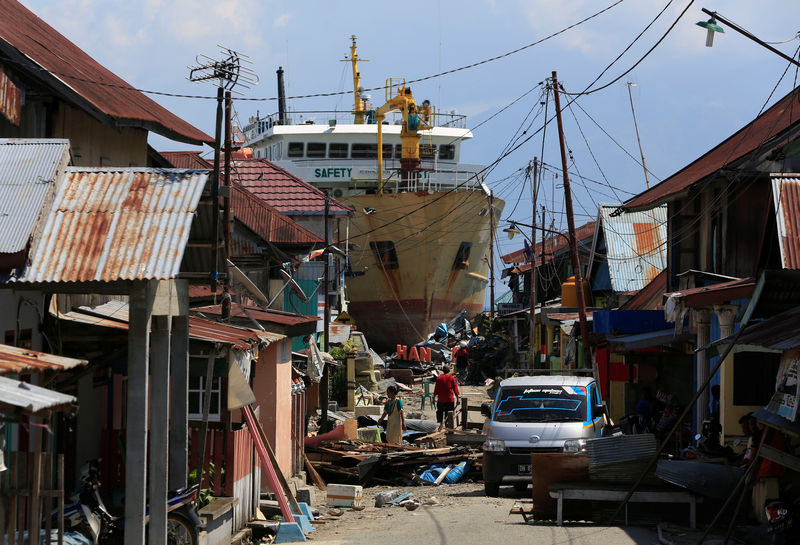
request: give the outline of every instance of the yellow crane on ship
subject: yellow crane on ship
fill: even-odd
[[[356,51],[356,37],[352,36],[351,54],[348,60],[352,65],[353,79],[355,124],[377,124],[377,176],[379,193],[383,193],[383,123],[387,114],[398,110],[402,114],[400,173],[402,183],[407,185],[417,178],[420,166],[419,131],[432,129],[435,112],[433,107],[427,99],[419,106],[414,98],[411,89],[407,86],[404,78],[387,78],[385,87],[386,103],[375,110],[367,110],[362,88],[360,82],[361,77],[357,64],[359,60],[367,61],[358,57]]]

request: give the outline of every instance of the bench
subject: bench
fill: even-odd
[[[557,500],[557,526],[563,526],[563,505],[564,499],[621,502],[629,492],[630,486],[616,486],[604,483],[578,482],[574,483],[554,483],[549,486],[549,495]],[[640,503],[688,503],[690,508],[690,525],[691,529],[696,529],[696,504],[704,499],[689,491],[675,488],[649,487],[640,487],[631,497],[628,501]],[[628,524],[627,502],[625,508],[625,525]]]

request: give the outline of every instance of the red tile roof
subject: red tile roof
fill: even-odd
[[[800,94],[796,88],[755,119],[714,148],[679,171],[648,190],[632,198],[624,204],[624,208],[629,210],[650,208],[656,205],[670,200],[681,194],[694,184],[713,174],[727,165],[755,151],[764,152],[788,142],[783,139],[776,142],[766,142],[800,121]]]
[[[544,240],[545,248],[545,262],[549,262],[553,257],[555,253],[567,247],[569,242],[565,232],[564,236],[552,236]],[[580,242],[593,237],[595,229],[595,220],[576,228],[576,239]],[[526,258],[524,248],[503,256],[502,257],[503,262],[508,264],[517,263],[527,263],[531,260],[527,257]],[[538,262],[541,258],[541,251],[542,241],[536,244],[534,254]],[[531,267],[520,267],[520,270],[527,270]]]
[[[322,243],[322,239],[280,212],[261,198],[237,183],[233,183],[231,194],[231,204],[235,217],[265,240],[275,243],[296,244],[305,244]]]
[[[287,215],[316,215],[324,213],[324,195],[323,191],[303,181],[294,175],[263,158],[241,159],[232,161],[231,176],[232,180],[239,183],[270,205]],[[329,209],[330,215],[341,215],[349,213],[351,209],[331,198]]]
[[[176,151],[174,152],[159,152],[162,157],[163,157],[172,164],[175,168],[198,169],[213,169],[213,162],[201,157],[201,151]]]
[[[15,0],[3,0],[0,4],[0,51],[12,61],[4,63],[20,71],[28,71],[34,78],[43,82],[74,104],[95,115],[99,114],[111,117],[120,126],[139,126],[175,140],[196,144],[214,141],[211,137],[167,110],[139,91],[133,90],[130,85],[94,60],[74,44]]]

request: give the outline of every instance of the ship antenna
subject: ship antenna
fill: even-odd
[[[368,59],[359,58],[357,54],[357,39],[355,35],[351,35],[352,42],[350,48],[350,54],[349,58],[346,56],[343,62],[350,62],[352,67],[353,81],[355,124],[364,124],[366,111],[366,97],[362,95],[363,89],[360,84],[361,76],[358,67],[358,61],[369,62]]]

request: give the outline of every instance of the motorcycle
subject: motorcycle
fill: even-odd
[[[64,507],[64,519],[65,531],[76,531],[97,545],[106,545],[123,544],[125,518],[114,516],[106,507],[100,494],[100,460],[91,460],[85,464],[81,470],[79,487],[69,499],[69,504]],[[199,545],[198,531],[204,527],[195,510],[200,485],[196,485],[168,492],[167,543],[171,545]],[[58,513],[56,509],[51,515],[53,519],[57,519]],[[146,519],[149,518],[149,505],[146,512]]]
[[[800,540],[800,498],[792,503],[777,501],[771,501],[765,505],[765,512],[769,525],[768,533],[771,534],[771,543],[774,545],[785,545],[798,543]]]

